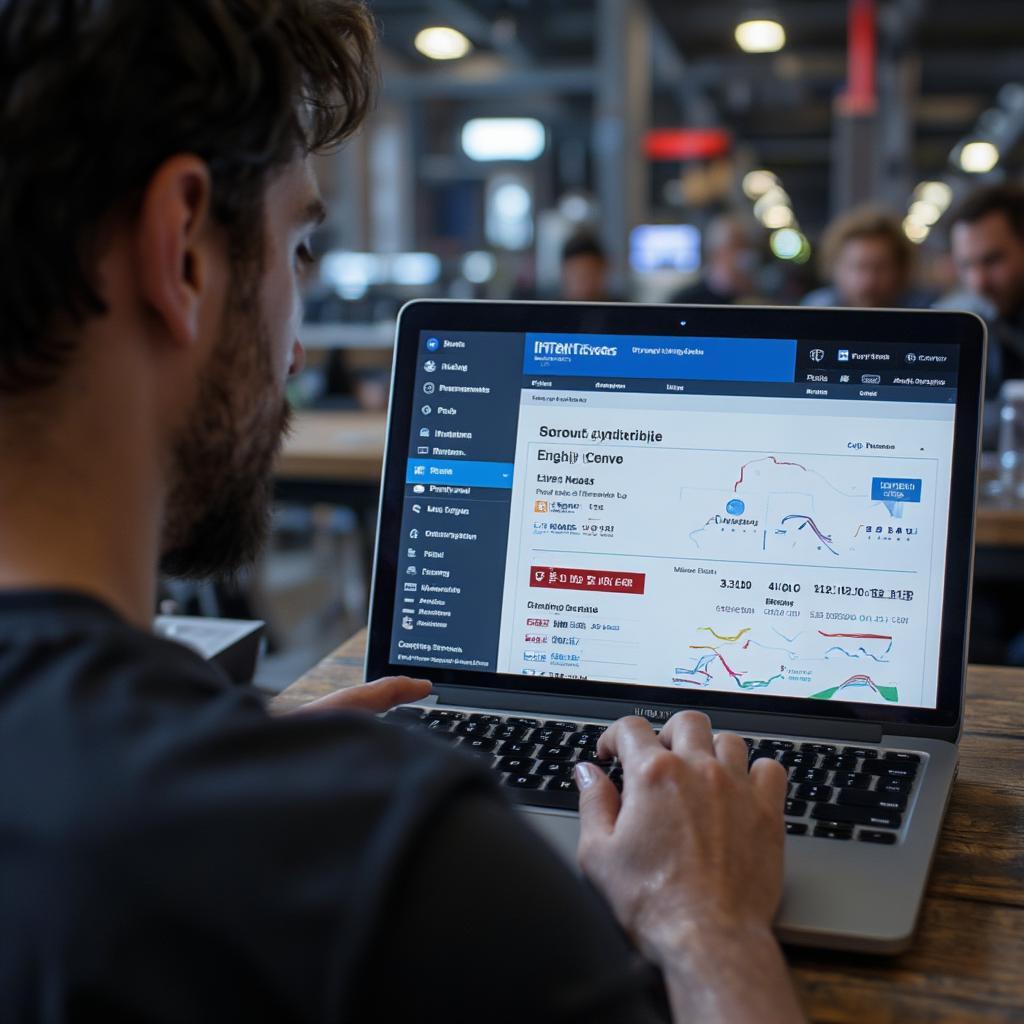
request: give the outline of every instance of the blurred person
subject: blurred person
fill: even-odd
[[[982,444],[992,450],[998,445],[999,392],[1005,379],[1024,379],[1024,187],[1011,183],[983,187],[969,194],[950,215],[950,242],[952,256],[963,290],[943,298],[935,305],[939,308],[965,309],[980,314],[986,321],[989,331],[985,389],[986,397]]]
[[[723,214],[714,218],[705,229],[702,246],[703,262],[700,280],[681,289],[669,298],[671,303],[708,304],[731,304],[752,299],[756,292],[756,276],[760,261],[760,254],[752,224],[735,214]]]
[[[825,275],[833,283],[806,295],[801,304],[811,306],[874,308],[926,308],[932,297],[910,286],[914,256],[913,246],[903,231],[899,217],[872,204],[855,208],[835,219],[825,231],[822,242],[822,264]]]
[[[561,299],[567,301],[592,302],[614,301],[608,286],[610,267],[604,248],[595,236],[588,232],[579,232],[569,237],[563,247],[561,257]]]
[[[193,0],[189,4],[110,0],[14,0],[0,7],[0,134],[18,145],[0,155],[0,711],[0,997],[5,1024],[119,1021],[619,1021],[792,1022],[801,1016],[771,924],[782,889],[784,768],[772,759],[748,765],[746,745],[693,711],[674,716],[658,735],[643,718],[621,719],[599,739],[600,754],[622,761],[624,794],[594,765],[581,765],[581,863],[603,901],[504,804],[487,769],[445,747],[377,720],[373,713],[428,695],[430,683],[398,677],[330,696],[299,713],[271,718],[258,693],[229,684],[210,663],[150,632],[158,567],[178,576],[222,576],[251,560],[265,535],[270,472],[288,417],[284,385],[302,366],[299,293],[311,235],[324,213],[309,159],[356,130],[371,103],[375,49],[372,19],[356,0]]]

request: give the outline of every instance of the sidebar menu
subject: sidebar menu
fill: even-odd
[[[495,671],[522,375],[523,335],[510,333],[457,333],[427,331],[419,338],[401,531],[391,653],[391,661]]]

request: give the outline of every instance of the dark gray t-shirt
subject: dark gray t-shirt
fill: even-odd
[[[0,595],[0,1011],[4,1022],[325,1022],[354,1021],[637,1022],[666,1020],[663,990],[654,971],[629,945],[601,901],[506,808],[488,777],[468,757],[355,712],[271,718],[256,694],[231,685],[192,652],[130,627],[105,606],[83,595],[9,591]]]

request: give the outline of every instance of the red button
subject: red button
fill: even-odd
[[[537,588],[586,591],[625,594],[644,594],[646,574],[606,570],[536,566],[530,568],[530,586]]]

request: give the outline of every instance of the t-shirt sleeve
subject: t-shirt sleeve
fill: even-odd
[[[486,793],[471,792],[448,803],[432,829],[418,841],[416,856],[392,886],[357,997],[354,1021],[389,1020],[538,1024],[584,1021],[588,1024],[664,1024],[670,1017],[659,973],[632,947],[599,896],[501,801]]]

